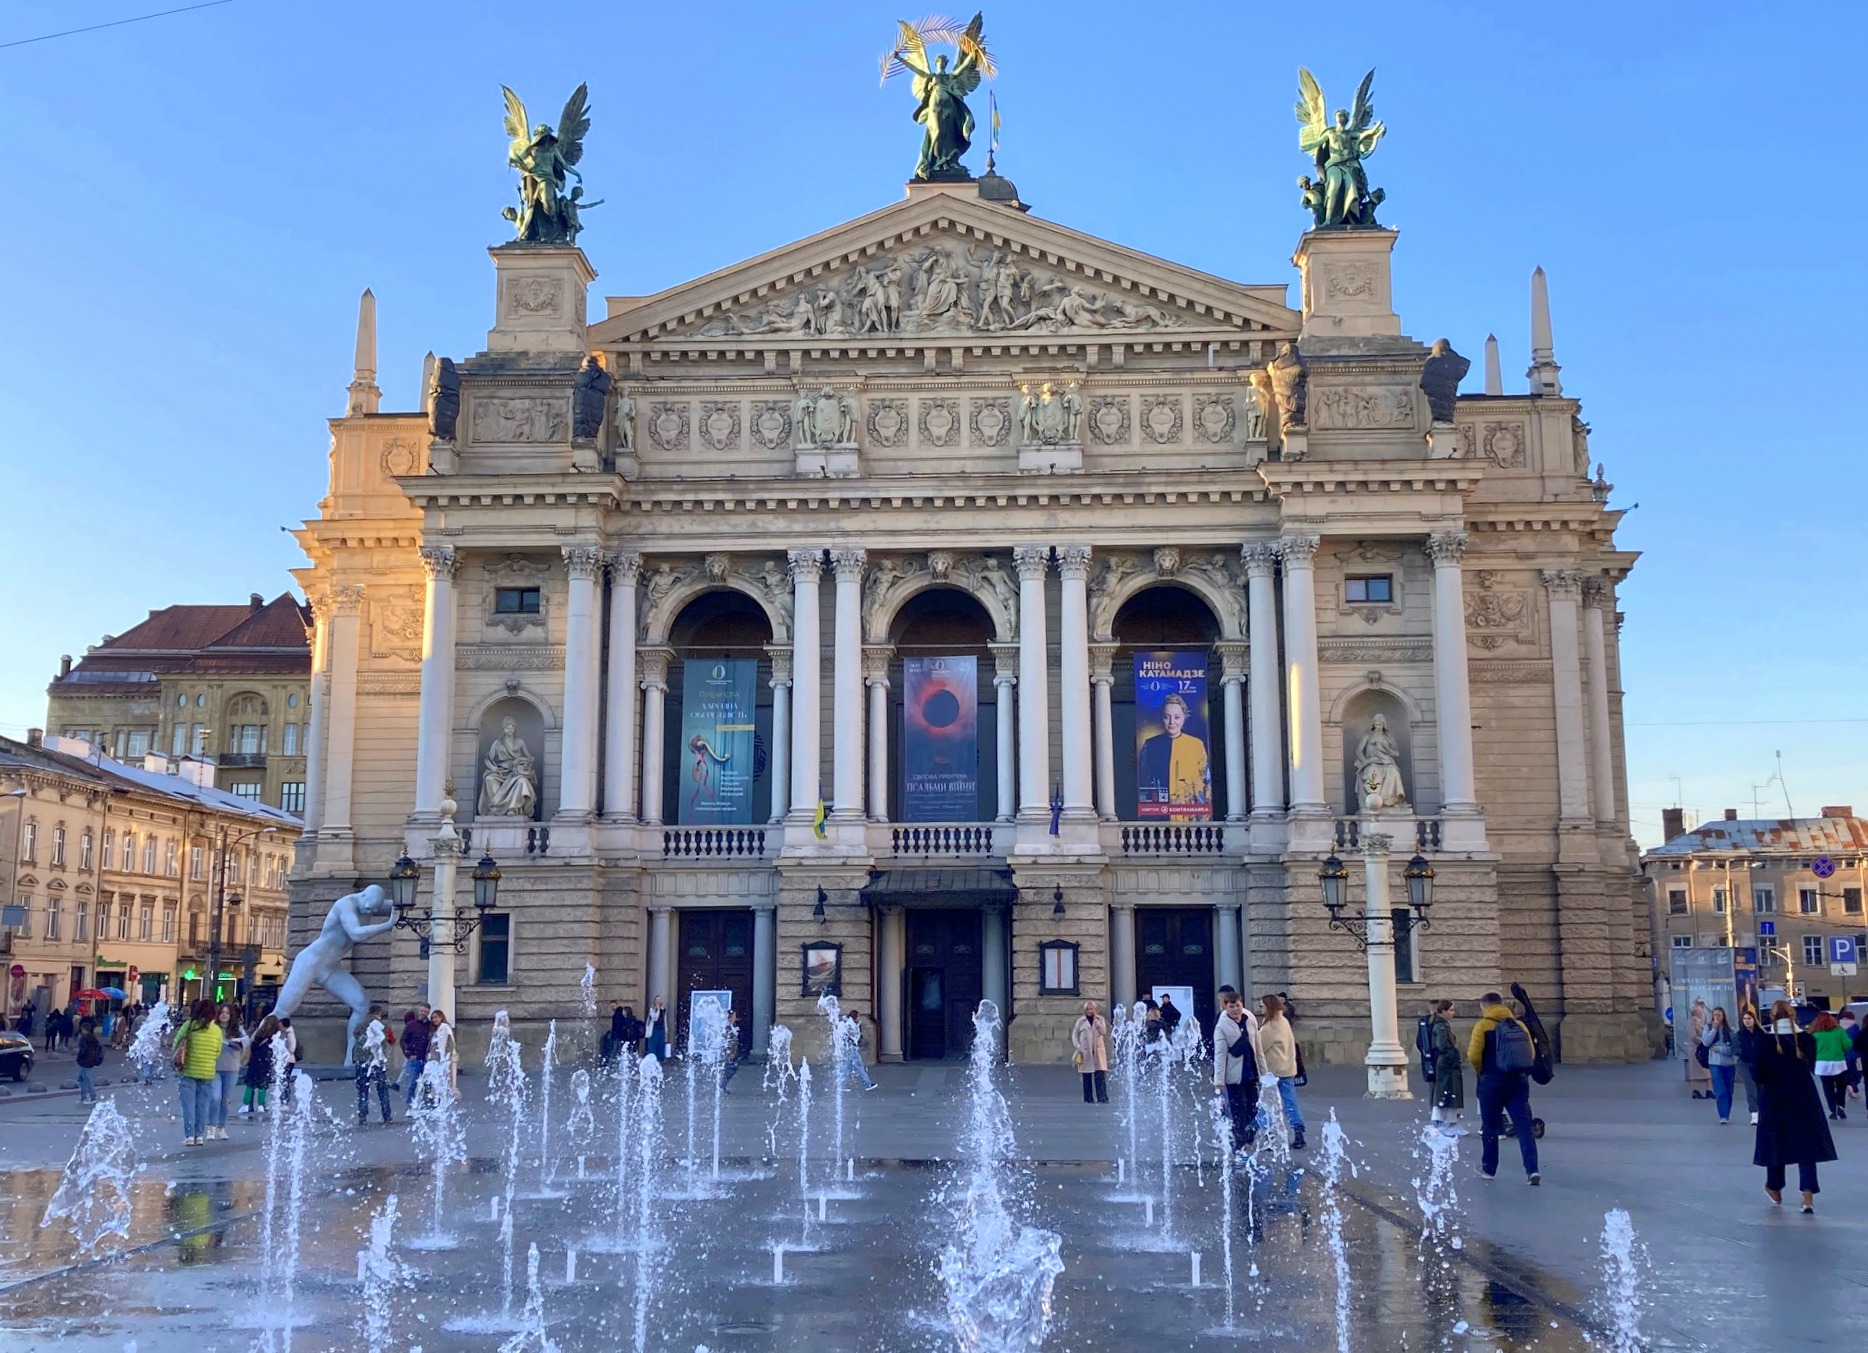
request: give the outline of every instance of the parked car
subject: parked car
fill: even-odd
[[[0,1033],[0,1075],[10,1075],[14,1081],[23,1081],[32,1070],[34,1063],[33,1045],[29,1037],[16,1033]]]

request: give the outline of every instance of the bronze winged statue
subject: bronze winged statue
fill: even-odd
[[[979,88],[982,78],[995,72],[982,38],[983,14],[977,13],[963,29],[949,19],[932,16],[915,25],[899,20],[899,41],[882,59],[883,80],[904,70],[912,75],[916,106],[912,116],[925,129],[914,177],[914,181],[964,181],[972,177],[960,160],[969,148],[976,121],[965,99]],[[944,53],[930,61],[925,47],[929,41],[951,42],[957,52],[951,64]]]
[[[1369,71],[1360,84],[1350,111],[1339,108],[1331,121],[1322,89],[1310,71],[1299,67],[1300,96],[1294,110],[1300,126],[1300,150],[1312,156],[1319,176],[1313,185],[1307,176],[1299,182],[1316,228],[1375,227],[1375,210],[1385,196],[1381,189],[1370,190],[1362,163],[1385,135],[1385,126],[1375,118],[1370,96],[1374,71]]]
[[[573,243],[581,228],[579,210],[600,204],[583,201],[582,178],[576,169],[590,125],[586,84],[580,84],[565,106],[556,129],[542,123],[531,127],[523,101],[508,87],[502,86],[506,106],[505,129],[510,140],[509,165],[520,172],[519,207],[507,207],[502,214],[515,225],[517,241],[533,243]],[[565,190],[569,179],[577,182]]]

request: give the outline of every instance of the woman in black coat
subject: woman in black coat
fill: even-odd
[[[1759,1113],[1753,1163],[1767,1169],[1766,1194],[1774,1204],[1781,1204],[1787,1166],[1797,1165],[1803,1213],[1812,1214],[1814,1195],[1818,1192],[1817,1163],[1836,1160],[1837,1156],[1814,1077],[1816,1054],[1814,1037],[1798,1030],[1790,1004],[1778,1000],[1770,1010],[1771,1028],[1757,1037],[1753,1070],[1759,1089]]]

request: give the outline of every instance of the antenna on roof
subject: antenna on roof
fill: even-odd
[[[1781,751],[1777,749],[1774,753],[1777,767],[1775,777],[1784,796],[1787,816],[1793,819],[1796,815],[1791,805],[1791,799],[1788,792],[1787,782],[1783,777]]]

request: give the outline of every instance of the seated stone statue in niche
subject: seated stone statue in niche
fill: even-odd
[[[515,721],[510,717],[503,719],[501,736],[489,749],[483,761],[482,780],[477,812],[478,816],[503,816],[530,819],[536,807],[538,794],[538,776],[535,762],[524,740],[518,736]]]
[[[1356,760],[1356,781],[1359,799],[1366,805],[1372,798],[1377,808],[1407,807],[1406,792],[1398,762],[1400,746],[1388,732],[1385,716],[1377,714],[1373,719],[1368,732],[1359,743]]]

